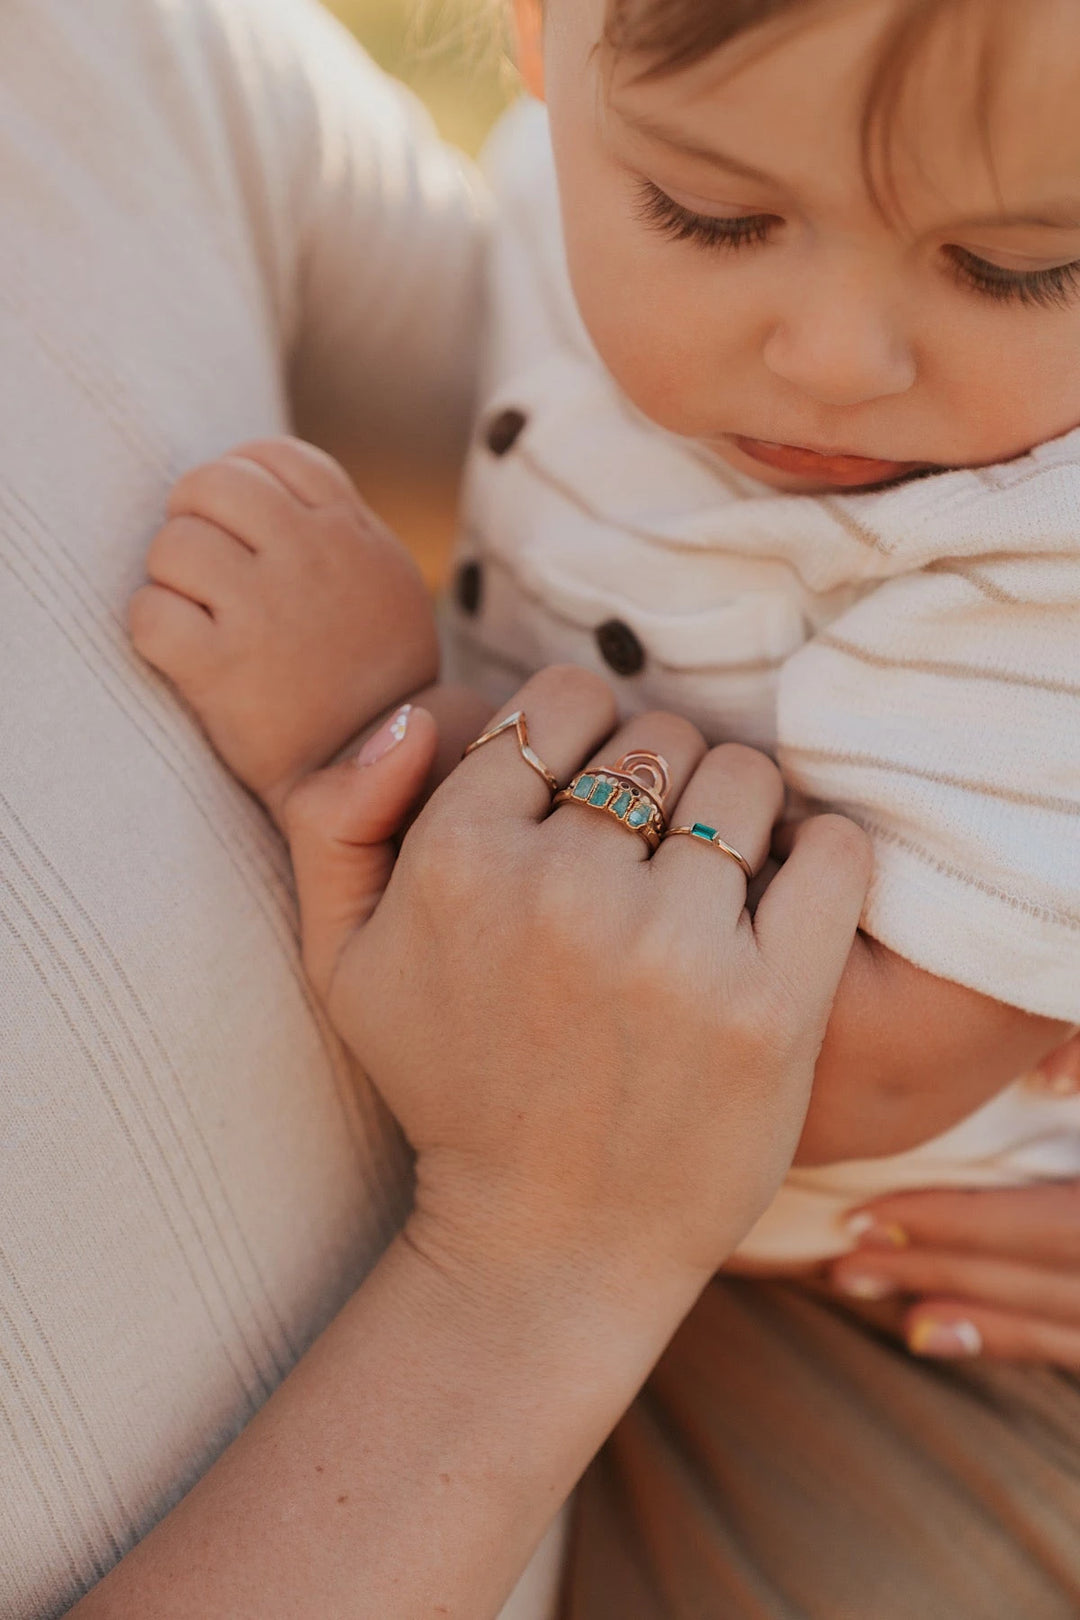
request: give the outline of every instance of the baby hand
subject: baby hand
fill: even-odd
[[[214,746],[231,769],[279,817],[286,795],[301,777],[327,763],[349,739],[386,709],[433,680],[438,656],[433,614],[420,574],[402,546],[367,508],[347,474],[325,453],[291,438],[254,442],[184,475],[170,494],[167,522],[154,539],[147,558],[148,579],[130,603],[130,630],[136,650],[174,683],[197,715]]]

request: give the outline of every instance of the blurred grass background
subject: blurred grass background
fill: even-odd
[[[489,128],[518,87],[499,38],[498,8],[502,0],[324,0],[332,12],[351,30],[380,65],[408,84],[426,103],[444,137],[475,156]],[[398,468],[381,464],[352,467],[365,497],[415,554],[433,591],[445,582],[456,525],[457,483],[455,474],[443,468]]]

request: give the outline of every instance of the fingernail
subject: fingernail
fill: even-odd
[[[967,1320],[940,1321],[929,1318],[921,1318],[910,1332],[908,1343],[913,1354],[948,1359],[963,1359],[976,1357],[981,1354],[983,1347],[982,1335],[974,1323]]]
[[[356,757],[356,763],[360,766],[371,766],[383,758],[405,738],[412,709],[412,705],[404,705],[396,714],[366,741]]]
[[[861,1212],[849,1217],[844,1224],[849,1235],[863,1247],[897,1250],[908,1247],[910,1240],[904,1228],[897,1223],[881,1223],[869,1212]]]
[[[868,1301],[874,1301],[886,1298],[898,1292],[897,1285],[889,1278],[868,1274],[857,1273],[841,1276],[838,1281],[840,1291],[853,1298]]]

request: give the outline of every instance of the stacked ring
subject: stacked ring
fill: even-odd
[[[559,791],[560,785],[557,779],[532,748],[529,741],[525,711],[516,711],[501,722],[488,729],[465,748],[463,758],[512,729],[515,733],[519,752],[526,764],[543,779],[553,794]]]
[[[581,772],[555,798],[554,805],[574,803],[602,811],[642,838],[652,852],[658,848],[667,827],[662,801],[669,785],[669,769],[662,757],[647,751],[636,751],[620,758],[613,767],[602,767]]]
[[[664,834],[665,838],[684,836],[706,843],[737,864],[742,870],[748,882],[753,881],[754,873],[749,862],[732,846],[724,840],[716,829],[699,822],[692,825],[682,826],[670,829]]]

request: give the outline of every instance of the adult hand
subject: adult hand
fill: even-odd
[[[864,1207],[859,1247],[830,1267],[830,1284],[840,1297],[898,1303],[897,1326],[912,1352],[929,1357],[960,1359],[981,1355],[1018,1362],[1043,1362],[1080,1370],[1080,1181],[1004,1190],[930,1190],[887,1197]]]
[[[434,721],[419,709],[397,716],[349,763],[310,780],[285,801],[302,911],[306,963],[337,1024],[373,1076],[417,1151],[417,1206],[405,1229],[289,1377],[196,1488],[77,1609],[80,1620],[227,1620],[364,1613],[402,1620],[428,1613],[494,1617],[554,1514],[641,1384],[698,1292],[773,1193],[795,1149],[829,1008],[855,933],[871,863],[863,835],[835,817],[809,823],[750,921],[741,870],[716,852],[679,838],[647,860],[643,842],[611,819],[570,804],[550,814],[550,793],[506,735],[469,757],[422,811],[394,866],[390,838],[425,778],[436,744]],[[745,748],[706,749],[687,722],[656,715],[623,728],[601,751],[607,761],[634,746],[661,750],[671,762],[677,817],[715,821],[756,865],[765,858],[782,791],[773,765]],[[541,674],[520,694],[540,756],[566,781],[614,725],[608,688],[580,671]]]
[[[664,1284],[669,1330],[770,1199],[793,1156],[832,999],[853,939],[869,869],[868,844],[854,825],[831,815],[808,821],[750,920],[743,877],[736,864],[686,838],[668,842],[649,860],[646,844],[612,820],[572,804],[551,812],[549,790],[506,735],[468,757],[418,818],[392,871],[386,836],[428,767],[432,728],[416,710],[405,736],[365,774],[348,765],[314,779],[295,798],[287,815],[302,906],[306,964],[334,1019],[397,1117],[418,1154],[416,1206],[408,1233],[443,1266],[546,1264],[586,1268],[594,1287],[634,1277],[662,1321],[657,1289]],[[716,824],[756,867],[764,861],[782,798],[780,778],[765,756],[731,745],[708,752],[695,728],[673,716],[642,716],[617,731],[607,685],[577,669],[543,671],[513,701],[527,713],[532,745],[560,779],[637,747],[658,750],[672,766],[671,818]]]

